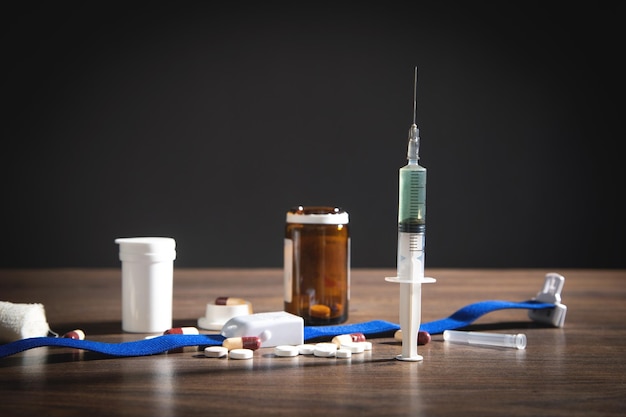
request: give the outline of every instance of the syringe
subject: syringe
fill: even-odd
[[[448,330],[443,331],[443,337],[444,341],[448,341],[456,343],[463,343],[473,345],[479,345],[501,347],[506,347],[520,349],[525,349],[527,340],[526,335],[522,333],[514,334],[506,334],[482,332],[471,332]]]
[[[407,158],[408,164],[399,169],[398,245],[397,260],[397,277],[386,277],[387,281],[400,283],[400,326],[402,330],[402,354],[397,356],[397,359],[407,361],[419,361],[423,359],[417,352],[417,341],[421,318],[421,283],[435,282],[434,278],[424,278],[424,271],[426,199],[426,169],[418,164],[419,154],[419,130],[416,123],[417,105],[417,80],[418,70],[415,66],[413,113],[413,123],[409,130]]]

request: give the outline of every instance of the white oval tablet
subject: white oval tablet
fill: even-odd
[[[241,348],[237,349],[234,349],[230,350],[229,355],[230,359],[252,359],[254,351],[250,349]]]
[[[297,346],[299,350],[299,354],[304,355],[309,355],[313,354],[315,349],[315,345],[311,344],[302,344]]]
[[[206,357],[217,358],[225,357],[228,353],[228,349],[222,346],[209,346],[204,349],[204,354]]]

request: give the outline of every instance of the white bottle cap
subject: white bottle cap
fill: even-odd
[[[176,243],[174,239],[165,237],[134,237],[130,238],[121,238],[115,239],[115,243],[119,244],[119,255],[121,261],[138,261],[145,260],[158,262],[161,261],[172,261],[176,258],[176,253],[175,249]]]

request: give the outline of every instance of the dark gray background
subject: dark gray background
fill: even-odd
[[[421,134],[421,164],[428,168],[426,267],[607,267],[624,267],[624,172],[621,166],[622,106],[623,11],[619,2],[601,6],[561,7],[541,2],[387,2],[371,4],[303,3],[176,2],[149,4],[98,2],[16,6],[3,12],[2,223],[0,267],[118,267],[116,237],[169,236],[177,239],[177,267],[281,267],[285,210],[302,203],[339,205],[350,213],[353,267],[395,267],[398,172],[405,163],[407,132],[412,121],[413,67],[419,65],[418,118]]]

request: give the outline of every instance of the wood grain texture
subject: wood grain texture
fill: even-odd
[[[528,344],[526,350],[474,347],[444,343],[440,335],[433,335],[432,343],[418,348],[425,361],[414,363],[394,360],[402,346],[391,338],[372,339],[373,350],[347,360],[300,356],[292,358],[274,358],[271,347],[256,351],[253,360],[208,359],[192,347],[181,352],[134,358],[111,358],[100,354],[63,348],[38,348],[0,360],[0,415],[5,416],[132,416],[247,415],[306,416],[333,415],[386,416],[503,416],[622,416],[626,408],[626,270],[559,270],[566,278],[562,302],[569,307],[564,329],[555,329],[530,322],[525,310],[508,310],[490,313],[471,326],[470,330],[527,334]],[[137,340],[146,335],[121,332],[121,271],[114,269],[56,269],[52,270],[0,270],[0,300],[23,303],[43,302],[51,328],[59,333],[82,328],[89,339],[110,342]],[[282,271],[278,269],[176,269],[174,280],[174,316],[176,326],[196,326],[197,318],[204,315],[205,306],[219,296],[243,297],[252,302],[255,312],[282,310]],[[438,269],[425,271],[438,282],[423,286],[422,321],[439,319],[472,302],[493,299],[520,301],[532,298],[541,287],[547,270],[462,270]],[[383,281],[393,270],[353,270],[349,323],[377,319],[398,322],[398,285]]]

